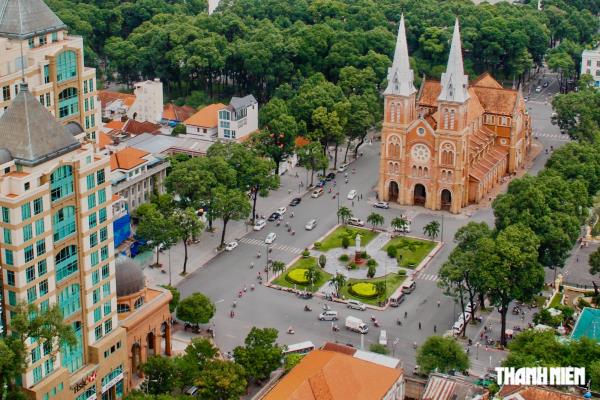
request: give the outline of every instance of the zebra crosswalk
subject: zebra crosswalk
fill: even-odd
[[[540,137],[549,138],[562,141],[569,141],[571,140],[569,136],[565,134],[547,133],[534,133],[535,138],[536,137]]]
[[[301,254],[303,250],[299,248],[291,246],[275,243],[269,246],[276,250],[288,252],[294,254]],[[257,239],[244,237],[239,240],[239,242],[251,245],[262,247],[266,247],[268,245],[264,241]]]
[[[418,280],[437,281],[438,279],[438,275],[436,274],[419,274],[417,277]]]

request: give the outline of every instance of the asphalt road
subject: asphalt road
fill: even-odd
[[[361,335],[343,330],[343,321],[347,315],[354,315],[368,322],[370,315],[375,314],[382,328],[370,327],[370,332],[364,336],[364,347],[377,342],[380,329],[387,330],[389,348],[395,356],[402,359],[406,368],[410,370],[415,362],[414,342],[421,343],[436,330],[438,335],[451,328],[460,311],[452,299],[443,295],[437,284],[437,273],[453,248],[452,238],[457,229],[472,220],[486,222],[493,226],[493,214],[491,209],[483,208],[470,217],[430,211],[419,207],[393,208],[378,211],[385,217],[385,227],[402,212],[413,218],[411,235],[422,236],[422,227],[435,218],[443,223],[443,240],[446,244],[438,254],[416,278],[417,288],[398,308],[391,308],[382,312],[349,310],[341,305],[328,302],[333,309],[338,311],[340,319],[337,323],[342,329],[336,333],[332,332],[330,323],[316,320],[324,301],[319,299],[303,300],[294,295],[257,285],[253,292],[249,285],[257,283],[256,276],[266,262],[265,237],[270,231],[278,234],[270,257],[287,263],[338,223],[336,213],[338,201],[326,192],[321,198],[313,199],[306,194],[298,207],[289,207],[284,219],[291,223],[296,232],[295,236],[289,234],[283,224],[279,227],[270,222],[262,231],[248,233],[235,251],[221,253],[178,285],[183,297],[198,291],[207,295],[217,304],[217,311],[212,323],[216,333],[216,342],[222,351],[228,351],[241,344],[252,326],[277,328],[280,332],[279,343],[288,344],[310,340],[317,346],[332,340],[360,346]],[[367,198],[375,199],[372,190],[377,181],[379,162],[379,141],[370,146],[366,143],[361,149],[365,153],[352,166],[357,169],[355,174],[349,174],[350,182],[345,185],[339,173],[337,178],[341,204],[352,208],[354,215],[364,219],[373,209]],[[536,134],[543,145],[557,147],[565,143],[566,139],[550,121],[551,109],[547,103],[558,87],[554,78],[551,84],[541,93],[532,94],[527,104],[532,117]],[[474,350],[471,355],[475,369],[480,370],[491,364],[497,364],[504,353],[491,351],[476,357]],[[543,151],[530,169],[534,175],[542,168],[548,155]],[[353,205],[345,196],[352,188],[365,195],[362,201],[355,200]],[[304,223],[313,218],[319,222],[313,231],[303,230]],[[497,324],[498,313],[491,312],[486,323]],[[469,328],[469,335],[478,339],[480,328]],[[229,315],[234,300],[238,300],[234,318]],[[292,336],[285,333],[290,325],[297,332]],[[238,293],[245,286],[249,289],[239,300]],[[312,306],[313,312],[302,311],[305,304]],[[268,208],[274,209],[287,204],[270,204]],[[396,324],[397,317],[404,320],[401,327]],[[263,256],[257,260],[256,253],[260,249]],[[296,213],[294,219],[289,216],[291,209]],[[251,261],[257,266],[250,270]],[[406,311],[408,318],[403,319]]]

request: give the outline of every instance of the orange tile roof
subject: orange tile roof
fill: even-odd
[[[104,127],[113,130],[122,130],[125,124],[126,123],[121,121],[115,120],[114,120],[104,124]]]
[[[201,109],[193,115],[184,121],[184,125],[190,125],[209,128],[213,128],[217,127],[218,121],[218,111],[221,109],[227,107],[221,103],[215,103],[207,106]]]
[[[108,145],[110,145],[114,143],[112,137],[107,134],[101,132],[99,133],[98,146],[100,150],[104,149]]]
[[[134,168],[142,164],[147,161],[142,158],[150,153],[133,147],[128,147],[124,149],[112,154],[110,160],[111,170],[121,169],[125,170],[129,170]]]
[[[182,106],[178,106],[172,103],[168,103],[164,105],[162,118],[167,120],[174,121],[184,121],[191,117],[197,110],[195,108],[186,105]]]
[[[476,86],[502,89],[503,88],[501,84],[496,81],[488,72],[486,72],[480,75],[471,82],[471,86]]]
[[[320,348],[323,350],[334,351],[349,355],[353,355],[357,352],[355,348],[340,344],[336,343],[328,342]]]
[[[421,95],[418,101],[420,105],[432,107],[437,107],[438,103],[437,104],[437,99],[441,91],[441,85],[439,81],[429,80],[425,80],[424,84],[421,91]]]
[[[508,116],[512,115],[517,99],[517,91],[509,89],[502,89],[487,87],[474,86],[469,90],[473,90],[486,112]]]
[[[578,395],[561,392],[557,390],[543,387],[519,386],[506,385],[501,388],[498,394],[499,397],[504,400],[571,400],[582,399],[583,395]]]
[[[130,106],[136,99],[135,95],[106,90],[101,90],[98,92],[98,96],[103,107],[104,107],[114,101],[118,100],[122,100],[125,105]]]
[[[372,400],[381,400],[400,378],[403,370],[389,368],[334,351],[320,350],[313,350],[302,359],[300,363],[279,381],[266,395],[263,400],[347,400],[351,399]]]
[[[113,203],[120,199],[122,197],[118,194],[113,194],[112,197],[112,201]]]
[[[161,125],[149,122],[141,122],[134,120],[128,120],[123,129],[123,131],[129,134],[134,135],[138,135],[144,133],[156,134],[160,131]]]

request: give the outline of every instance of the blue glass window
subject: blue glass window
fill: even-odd
[[[45,227],[44,220],[43,218],[35,221],[35,231],[36,235],[40,235],[44,233],[45,231]]]
[[[77,56],[75,51],[68,50],[63,52],[58,55],[56,63],[57,73],[57,81],[59,82],[67,80],[73,78],[77,76]]]
[[[10,216],[9,209],[5,207],[2,207],[2,221],[5,223],[10,223]]]
[[[51,201],[55,201],[67,196],[73,193],[74,189],[73,180],[73,170],[71,166],[61,166],[54,171],[51,176]]]
[[[25,262],[29,262],[33,260],[34,256],[34,252],[33,245],[26,246],[24,250]]]
[[[76,230],[75,208],[72,206],[68,206],[61,209],[53,216],[53,238],[55,242],[62,240],[74,234]]]
[[[23,228],[23,241],[26,242],[32,239],[32,226],[30,223],[29,225],[25,225]]]
[[[60,292],[58,296],[58,305],[62,312],[64,319],[68,317],[81,309],[80,292],[80,288],[79,284],[72,284]]]
[[[14,262],[13,258],[13,254],[12,250],[5,249],[5,255],[4,260],[5,264],[12,266]]]
[[[71,346],[64,344],[61,347],[62,362],[62,366],[66,368],[72,373],[80,369],[83,365],[83,355],[82,336],[81,323],[77,321],[78,322],[73,323],[73,329],[74,329],[77,342],[75,345]],[[95,390],[95,386],[91,387]]]
[[[30,203],[26,203],[21,206],[22,218],[23,222],[31,217],[31,210]]]
[[[39,366],[33,369],[33,377],[34,383],[37,383],[41,381],[42,379],[42,371],[41,366]]]
[[[12,239],[11,230],[6,228],[3,228],[3,235],[4,243],[7,244],[12,244]]]
[[[59,93],[59,118],[64,118],[69,116],[74,115],[79,113],[79,106],[77,89],[71,87],[65,89]]]
[[[58,282],[74,273],[78,270],[77,251],[76,246],[71,245],[61,249],[55,258],[56,270],[56,281]]]
[[[6,274],[6,283],[11,286],[15,286],[15,273],[12,271],[7,271]]]

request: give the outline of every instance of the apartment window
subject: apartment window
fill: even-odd
[[[62,312],[64,319],[68,317],[81,309],[80,290],[79,284],[72,284],[60,292],[58,296],[58,306]]]
[[[42,371],[41,366],[39,366],[33,369],[33,376],[34,384],[35,384],[39,383],[42,379]]]
[[[5,255],[4,260],[5,264],[12,266],[14,262],[12,250],[5,249]]]
[[[89,111],[89,100],[86,98],[84,101],[84,110],[85,112]]]
[[[92,193],[92,194],[88,196],[88,209],[91,209],[95,207],[96,205],[96,197],[95,193]]]
[[[95,178],[94,174],[90,174],[86,176],[87,191],[88,190],[90,190],[95,187]]]
[[[39,278],[47,273],[47,263],[45,259],[40,261],[39,260],[37,267],[38,273]]]
[[[52,349],[51,342],[47,341],[45,342],[44,342],[42,346],[43,348],[43,352],[44,356],[46,356],[51,353]],[[55,391],[54,388],[53,390]]]
[[[98,191],[98,204],[103,204],[106,200],[106,190],[104,189],[102,189]]]
[[[109,255],[108,246],[103,246],[101,249],[101,254],[100,252],[101,260],[104,261],[107,259]]]
[[[108,283],[104,283],[102,286],[103,297],[109,296],[110,294],[110,282],[106,282]]]
[[[46,251],[45,240],[43,239],[36,241],[36,256],[38,257],[44,254],[45,254]]]
[[[85,79],[83,83],[84,85],[84,89],[83,87],[84,93],[85,94],[89,93],[88,92],[88,81],[86,80]]]
[[[24,249],[25,261],[25,262],[29,262],[33,260],[34,258],[34,254],[33,245],[29,245]]]
[[[90,109],[93,110],[95,108],[95,104],[94,97],[91,97],[89,98],[90,102]]]
[[[77,259],[77,248],[73,244],[62,249],[58,253],[55,258],[56,270],[56,278],[57,282],[58,282],[74,273],[78,270]]]
[[[15,286],[15,275],[13,271],[7,271],[6,274],[6,281],[9,286]]]
[[[106,321],[105,320],[104,327],[105,334],[107,334],[112,331],[112,319],[110,319]]]
[[[8,297],[9,305],[14,306],[16,306],[17,302],[16,297],[16,293],[12,291],[8,291]]]
[[[46,84],[50,82],[49,69],[49,65],[44,65],[43,69],[44,79],[44,83]],[[46,93],[47,98],[46,105],[50,105],[48,101],[49,96],[49,92],[47,95]]]
[[[107,217],[107,213],[106,208],[103,208],[98,211],[99,223],[102,223],[106,221]]]
[[[591,66],[591,60],[587,60],[587,66]]]
[[[125,304],[117,304],[117,313],[125,313],[130,312],[130,308],[129,305]]]
[[[83,335],[81,329],[81,322],[77,321],[72,324],[72,325],[77,341],[76,345],[70,346],[63,344],[60,349],[62,357],[61,364],[72,373],[83,367]],[[62,383],[58,385],[58,391],[62,391]],[[95,390],[95,385],[91,387]],[[90,397],[89,396],[84,398],[84,400]]]
[[[47,280],[43,280],[39,285],[39,293],[40,297],[46,295],[48,292],[48,282]]]
[[[7,228],[3,228],[3,240],[5,244],[12,244],[12,235],[11,230]]]
[[[29,48],[34,48],[35,46],[34,38],[29,38],[28,40],[28,44]]]
[[[100,340],[102,337],[102,325],[100,325],[95,328],[95,338],[96,340]]]
[[[79,113],[78,93],[76,88],[70,87],[65,89],[59,93],[59,118],[64,118]]]
[[[105,279],[109,277],[110,268],[108,264],[102,267],[102,279]]]
[[[35,348],[31,350],[31,360],[32,364],[33,364],[39,361],[41,357],[40,347],[36,347]]]
[[[93,304],[97,304],[100,300],[100,289],[94,289],[92,293],[92,296]]]
[[[28,191],[30,188],[30,182],[25,182],[24,185],[24,191]]]
[[[92,272],[92,284],[95,285],[99,283],[100,279],[100,274],[99,270],[96,270]]]
[[[99,252],[95,251],[90,254],[90,258],[91,266],[96,266],[99,262],[98,253]]]
[[[24,242],[26,242],[32,239],[32,226],[30,223],[29,225],[25,225],[23,228],[23,238]]]
[[[34,215],[37,215],[43,212],[43,199],[41,198],[37,198],[39,199],[35,199],[33,203],[34,207]]]
[[[105,173],[104,169],[101,169],[97,171],[97,181],[98,185],[99,185],[105,182]]]
[[[50,93],[46,93],[46,106],[49,107],[51,106],[51,98]]]
[[[96,213],[93,213],[88,216],[89,229],[90,228],[92,228],[96,226],[97,224],[97,218]]]
[[[94,91],[94,81],[93,79],[89,79],[89,91],[92,92]]]
[[[101,320],[102,315],[101,312],[101,308],[99,307],[93,311],[94,321],[94,323],[96,323]]]
[[[47,44],[47,37],[45,35],[41,35],[40,37],[39,35],[39,45],[42,46]]]
[[[51,201],[55,201],[63,198],[73,193],[74,188],[73,179],[73,170],[71,166],[66,165],[58,168],[52,173],[50,181],[51,181]]]
[[[111,312],[111,305],[110,301],[105,303],[104,303],[103,307],[104,311],[104,316],[108,316]]]
[[[103,242],[108,239],[108,232],[107,227],[103,227],[105,228],[101,228],[99,232],[100,232],[100,241]]]
[[[35,271],[35,267],[33,266],[28,266],[26,270],[26,279],[28,283],[36,279]]]
[[[25,221],[31,217],[31,208],[30,203],[26,203],[21,206],[22,220]]]
[[[91,234],[89,238],[90,248],[91,248],[95,247],[98,243],[98,236],[96,232],[95,232]]]
[[[30,303],[34,302],[37,298],[37,288],[38,287],[34,286],[27,289],[27,298],[29,303]]]
[[[51,37],[51,42],[55,42],[58,41],[58,33],[56,32],[52,32]]]
[[[506,126],[508,124],[508,120],[507,117],[503,116],[502,118],[501,116],[501,120],[500,124]]]
[[[45,98],[43,94],[39,96],[39,100],[42,105],[45,105],[44,100]]]
[[[44,219],[42,218],[35,221],[35,233],[36,235],[40,235],[44,233],[45,232],[45,228]]]
[[[6,101],[11,99],[10,91],[10,87],[7,85],[2,88],[3,96],[3,100]]]
[[[40,308],[41,312],[47,312],[49,309],[49,301],[48,299],[41,302],[40,303]]]
[[[75,51],[68,50],[59,54],[57,58],[57,81],[59,82],[73,78],[77,75],[77,57]]]
[[[139,297],[135,302],[134,304],[134,308],[137,309],[141,307],[144,303],[144,299],[143,297]]]
[[[56,242],[60,241],[70,236],[76,232],[75,206],[68,206],[61,209],[53,215],[53,240]]]
[[[94,127],[95,125],[95,116],[93,113],[90,117],[90,127]]]
[[[2,221],[5,223],[10,223],[10,212],[8,208],[4,207],[2,207]]]
[[[47,375],[53,372],[53,360],[50,358],[44,361],[44,374]]]
[[[90,127],[90,125],[89,116],[85,116],[85,129],[89,129]]]

